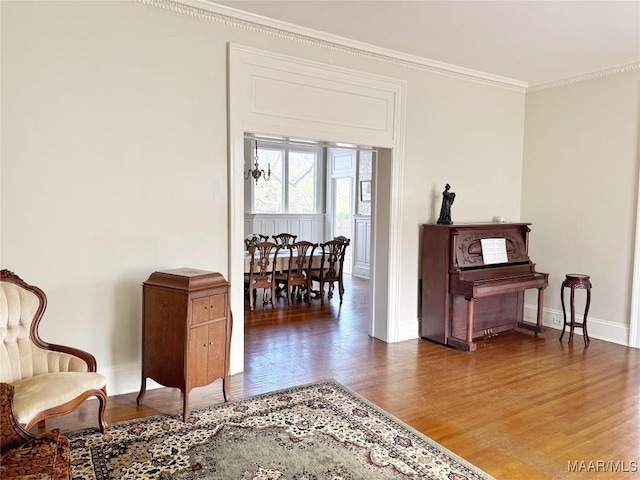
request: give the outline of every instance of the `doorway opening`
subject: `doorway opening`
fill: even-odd
[[[386,342],[393,342],[417,337],[417,327],[414,322],[400,320],[402,228],[401,215],[401,188],[406,90],[406,81],[266,51],[230,44],[229,49],[229,247],[229,280],[231,284],[231,307],[235,317],[231,348],[231,374],[244,371],[244,338],[243,311],[244,299],[242,286],[244,241],[242,215],[244,211],[244,132],[327,141],[340,148],[340,142],[351,141],[363,145],[377,145],[376,170],[371,184],[373,188],[371,225],[372,239],[369,313],[371,318],[369,334]]]
[[[371,223],[371,190],[376,150],[370,147],[337,148],[326,142],[296,139],[297,142],[246,132],[244,144],[245,181],[244,186],[244,237],[260,235],[270,240],[275,234],[286,233],[296,236],[296,241],[308,241],[319,244],[337,237],[346,237],[351,241],[344,262],[344,272],[366,279],[370,279],[372,242]],[[262,175],[251,176],[259,162]],[[366,183],[366,193],[362,190]]]

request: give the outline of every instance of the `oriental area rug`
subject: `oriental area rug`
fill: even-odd
[[[67,434],[71,444],[72,479],[89,480],[126,479],[136,480],[147,479],[332,480],[423,479],[463,480],[493,478],[335,381],[330,380],[193,410],[186,423],[182,421],[182,414],[162,415],[113,424],[104,436],[92,429]]]

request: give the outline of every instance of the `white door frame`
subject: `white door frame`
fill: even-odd
[[[382,262],[372,262],[372,273],[370,302],[371,324],[370,335],[388,342],[403,340],[400,333],[399,302],[400,295],[401,195],[405,113],[406,81],[399,80],[260,50],[229,44],[229,278],[231,285],[231,306],[234,316],[230,372],[234,374],[244,370],[243,233],[244,197],[244,132],[281,135],[335,142],[347,142],[386,148],[391,152],[390,160],[388,219],[380,224],[390,224],[395,228],[373,233],[372,258],[381,258]],[[323,109],[311,110],[300,102],[333,102],[333,108],[324,118],[321,114]],[[376,235],[389,236],[384,243],[390,248],[376,254]],[[289,95],[299,94],[295,104],[286,101]],[[378,269],[387,273],[378,277],[385,279],[384,283],[376,280]],[[363,109],[353,108],[354,104],[361,104]],[[372,217],[372,226],[379,223]],[[377,214],[384,209],[374,209]]]
[[[631,347],[640,348],[640,169],[639,169],[637,186],[638,196],[636,200],[636,219],[635,236],[634,259],[634,263],[631,296],[630,323],[628,345]]]

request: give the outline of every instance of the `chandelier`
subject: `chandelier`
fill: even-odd
[[[257,139],[255,142],[255,148],[254,165],[253,169],[249,169],[245,175],[245,179],[253,178],[257,184],[259,179],[262,177],[265,181],[268,181],[271,175],[270,164],[269,162],[268,166],[266,175],[265,171],[260,169],[259,164],[258,150]]]

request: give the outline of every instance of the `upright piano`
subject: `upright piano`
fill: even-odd
[[[530,223],[486,223],[482,224],[423,225],[422,250],[422,302],[421,337],[465,351],[473,351],[477,348],[474,339],[489,336],[516,328],[523,328],[537,333],[546,330],[542,323],[544,290],[548,285],[548,274],[537,272],[528,255]],[[485,263],[482,247],[482,239],[497,239],[506,246],[506,262],[503,254],[500,263]],[[524,292],[528,289],[538,289],[536,324],[525,322],[523,317],[524,303]]]

